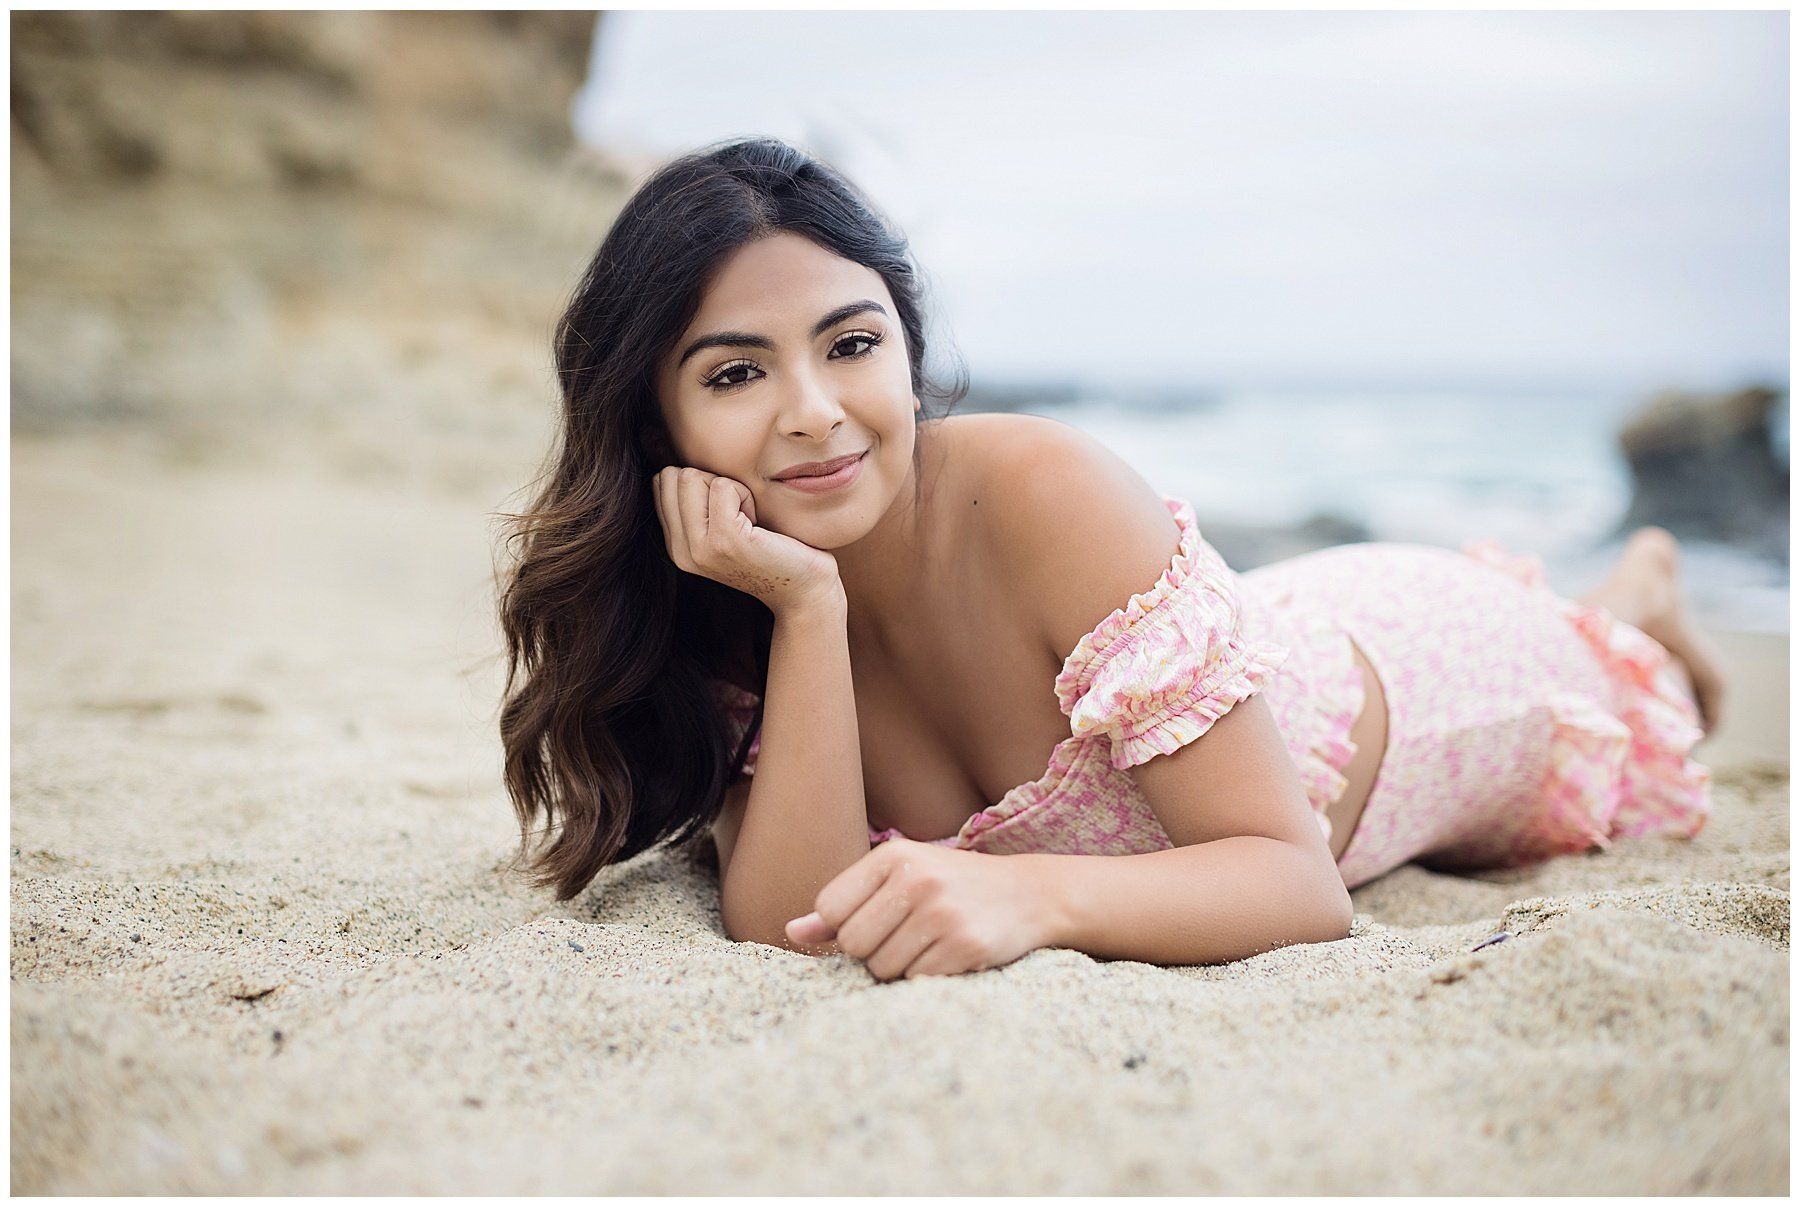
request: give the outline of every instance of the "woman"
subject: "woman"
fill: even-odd
[[[1720,677],[1678,601],[1674,540],[1658,528],[1636,533],[1609,583],[1584,602],[1561,600],[1544,587],[1536,561],[1481,543],[1461,552],[1398,544],[1345,545],[1237,576],[1202,538],[1194,515],[1093,440],[1055,421],[1024,415],[947,415],[961,394],[925,379],[921,288],[901,237],[837,173],[778,141],[749,139],[704,149],[662,168],[633,195],[595,255],[556,332],[565,421],[553,467],[514,535],[519,557],[501,604],[511,662],[502,724],[508,785],[528,844],[541,813],[546,842],[533,856],[539,881],[572,898],[607,864],[709,831],[719,856],[722,923],[731,937],[859,957],[879,979],[989,968],[1045,944],[1160,963],[1202,963],[1347,935],[1353,915],[1347,890],[1413,858],[1442,867],[1499,866],[1604,844],[1617,833],[1697,832],[1708,810],[1708,771],[1687,754],[1716,716]]]

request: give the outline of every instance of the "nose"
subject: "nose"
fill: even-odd
[[[827,386],[810,373],[803,371],[794,375],[792,387],[786,392],[778,418],[781,431],[786,435],[822,442],[845,421],[845,411]]]

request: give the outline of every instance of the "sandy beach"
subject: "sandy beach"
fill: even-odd
[[[1786,635],[1719,634],[1737,685],[1725,730],[1698,753],[1716,769],[1715,816],[1695,841],[1645,839],[1523,870],[1450,877],[1408,866],[1358,891],[1353,936],[1218,967],[1164,968],[1047,949],[987,974],[880,985],[850,959],[819,960],[724,937],[712,874],[686,852],[657,852],[609,872],[578,900],[559,906],[506,875],[517,831],[499,777],[491,512],[506,502],[488,483],[415,481],[294,460],[183,458],[120,437],[14,440],[11,950],[12,1183],[14,1194],[673,1193],[1332,1193],[1787,1194],[1789,1179],[1789,860]]]

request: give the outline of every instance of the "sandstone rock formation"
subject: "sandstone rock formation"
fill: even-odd
[[[548,342],[557,311],[629,188],[624,172],[573,143],[570,102],[585,78],[596,16],[577,12],[38,12],[13,13],[13,387],[15,432],[28,434],[94,424],[148,431],[197,457],[258,449],[304,449],[365,473],[487,489],[541,454],[556,396]]]

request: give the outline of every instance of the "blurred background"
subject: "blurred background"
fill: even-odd
[[[95,427],[141,429],[187,457],[316,455],[345,472],[478,493],[509,490],[544,446],[555,400],[545,346],[559,304],[629,188],[664,158],[724,136],[773,133],[843,167],[909,234],[934,292],[934,359],[960,354],[973,378],[969,409],[1027,409],[1094,431],[1164,489],[1193,499],[1219,548],[1239,569],[1344,540],[1495,540],[1544,555],[1554,584],[1571,593],[1598,582],[1630,526],[1661,522],[1689,542],[1695,601],[1711,623],[1766,632],[1787,629],[1787,15],[1782,13],[609,13],[42,13],[14,15],[14,431],[29,434]]]
[[[1545,555],[1558,582],[1599,581],[1622,523],[1663,522],[1693,540],[1706,612],[1724,624],[1786,628],[1787,16],[1781,13],[1194,13],[615,14],[598,33],[593,69],[574,109],[578,137],[647,162],[723,135],[766,131],[812,147],[852,174],[907,231],[938,292],[940,326],[967,358],[977,392],[970,405],[1049,412],[1103,436],[1160,486],[1193,499],[1227,558],[1240,568],[1320,543],[1375,538],[1454,545],[1477,532]],[[1639,425],[1623,448],[1620,432],[1657,391],[1727,395],[1752,386],[1770,392]],[[1688,456],[1709,461],[1715,481],[1680,466]]]
[[[1711,628],[1778,635],[1788,629],[1788,16],[1783,13],[917,13],[35,12],[13,14],[13,456],[132,455],[169,473],[227,467],[312,474],[386,493],[392,508],[513,506],[549,446],[558,401],[547,349],[553,322],[588,257],[636,182],[670,156],[723,137],[766,133],[790,139],[842,167],[910,236],[932,292],[933,361],[968,366],[972,409],[1029,409],[1093,431],[1163,490],[1193,499],[1212,542],[1240,569],[1345,541],[1499,542],[1543,556],[1552,586],[1571,596],[1598,584],[1631,527],[1657,522],[1685,540],[1689,593]],[[485,625],[488,600],[471,586],[462,619]],[[48,606],[28,584],[14,591],[23,607]]]

